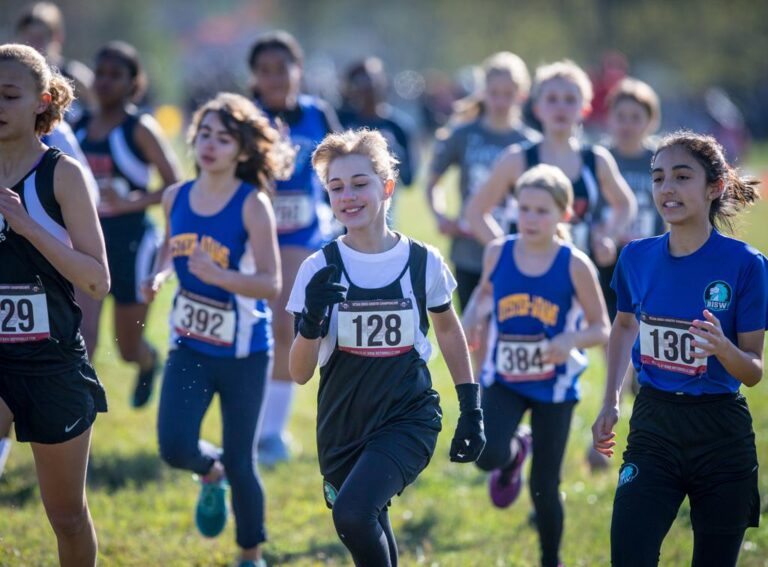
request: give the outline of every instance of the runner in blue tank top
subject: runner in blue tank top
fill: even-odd
[[[148,313],[148,304],[141,294],[141,283],[151,272],[159,238],[147,212],[148,208],[160,202],[163,189],[179,180],[176,159],[154,119],[148,114],[141,114],[132,103],[144,93],[146,80],[136,49],[122,42],[110,42],[99,50],[96,56],[96,74],[94,88],[99,107],[92,113],[86,113],[74,129],[100,189],[99,213],[112,277],[111,293],[114,299],[113,319],[115,339],[121,356],[127,362],[135,363],[138,371],[132,399],[133,407],[143,407],[150,399],[155,375],[159,369],[157,351],[143,336]],[[90,357],[94,356],[99,338],[102,303],[80,294],[78,301],[83,311],[83,333]],[[154,167],[163,183],[158,191],[150,191],[150,178]]]
[[[652,160],[653,201],[671,231],[663,236],[633,241],[622,251],[613,280],[618,310],[610,335],[607,385],[603,408],[593,427],[594,447],[610,457],[616,444],[613,428],[619,417],[619,392],[630,359],[639,376],[640,392],[636,397],[614,503],[610,542],[613,566],[656,566],[660,548],[684,498],[689,497],[694,538],[692,566],[735,566],[746,528],[758,526],[760,509],[755,438],[746,399],[738,392],[741,384],[752,387],[762,379],[764,335],[768,319],[768,261],[760,252],[743,242],[720,234],[719,228],[731,228],[731,218],[759,197],[754,179],[741,177],[725,161],[723,150],[714,138],[682,131],[663,138]]]
[[[293,145],[298,147],[293,174],[289,179],[277,183],[273,204],[276,218],[282,265],[283,292],[272,303],[275,346],[274,378],[270,381],[259,443],[260,462],[269,466],[288,459],[289,453],[285,434],[294,388],[288,369],[288,355],[293,338],[293,322],[285,307],[299,267],[305,258],[320,248],[331,232],[332,215],[326,203],[323,188],[310,163],[312,152],[327,133],[340,130],[336,116],[331,107],[317,98],[300,94],[304,53],[295,38],[282,30],[260,36],[251,48],[248,61],[254,84],[254,95],[257,103],[275,124],[278,119],[281,127],[287,129]]]
[[[502,508],[511,505],[519,495],[522,484],[522,469],[527,453],[533,448],[530,488],[540,537],[541,563],[544,567],[557,567],[563,526],[563,509],[559,494],[560,473],[574,407],[579,398],[578,379],[587,366],[586,348],[606,343],[608,333],[608,321],[594,266],[585,254],[563,240],[568,231],[557,224],[567,220],[573,200],[571,183],[558,167],[539,164],[518,179],[515,191],[519,206],[518,235],[495,240],[487,246],[481,280],[468,306],[464,320],[471,346],[476,346],[485,334],[482,328],[489,312],[493,314],[486,361],[482,373],[482,406],[485,417],[487,444],[477,463],[482,470],[491,471],[489,485],[492,502]],[[531,409],[531,429],[519,426],[524,413]]]
[[[190,132],[199,178],[170,188],[163,200],[167,220],[166,237],[154,273],[143,286],[148,297],[153,297],[172,269],[180,280],[171,315],[172,339],[162,387],[158,421],[158,434],[161,457],[171,466],[196,472],[202,479],[203,485],[197,508],[196,524],[203,534],[212,538],[220,533],[226,520],[225,481],[232,487],[232,500],[236,523],[236,537],[242,566],[262,565],[260,545],[265,541],[263,492],[251,454],[272,359],[271,315],[265,301],[278,295],[280,287],[280,267],[273,213],[267,194],[276,176],[286,172],[284,146],[264,115],[245,97],[224,92],[200,108],[194,116]],[[215,392],[219,394],[223,425],[223,451],[199,440],[200,426]]]

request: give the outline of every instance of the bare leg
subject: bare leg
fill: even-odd
[[[82,291],[76,288],[75,292],[76,300],[82,311],[81,332],[84,338],[89,359],[92,360],[98,344],[99,332],[99,325],[103,301],[95,300]]]
[[[114,307],[115,335],[118,347],[122,358],[127,362],[137,363],[141,372],[150,370],[154,364],[154,357],[152,347],[143,339],[144,326],[148,311],[148,305],[143,303],[127,304],[116,304]]]
[[[85,491],[86,471],[90,444],[91,428],[75,438],[66,442],[52,445],[35,443],[31,444],[35,461],[42,500],[50,523],[56,535],[58,543],[59,560],[62,567],[87,567],[96,565],[97,543],[96,534],[87,503]]]

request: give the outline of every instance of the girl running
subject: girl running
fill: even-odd
[[[293,321],[285,306],[298,269],[304,259],[320,248],[326,236],[322,229],[323,211],[327,211],[322,185],[313,170],[310,161],[312,152],[327,133],[340,130],[336,116],[330,106],[315,97],[300,94],[303,65],[303,52],[295,38],[286,32],[278,31],[263,35],[252,46],[248,62],[253,79],[255,100],[274,123],[277,119],[288,130],[292,144],[298,147],[293,175],[289,179],[277,182],[274,203],[282,265],[283,292],[273,302],[273,330],[275,338],[275,357],[273,377],[269,384],[264,416],[258,448],[260,462],[270,467],[290,457],[284,433],[289,416],[294,387],[288,369],[288,357],[293,337]],[[330,221],[329,212],[325,220]]]
[[[157,351],[142,337],[149,305],[141,294],[141,283],[151,271],[158,239],[154,226],[146,213],[147,208],[161,201],[162,190],[152,192],[148,190],[151,168],[156,167],[164,187],[176,182],[178,168],[172,151],[162,136],[159,126],[149,114],[140,114],[131,102],[140,97],[145,87],[145,79],[136,50],[123,42],[111,42],[97,52],[94,89],[98,102],[98,110],[93,114],[86,114],[75,129],[83,151],[99,184],[101,200],[99,210],[113,282],[115,339],[122,359],[138,365],[138,375],[132,399],[133,407],[142,407],[149,401],[158,364]],[[78,297],[83,313],[83,332],[91,358],[98,343],[102,301]]]
[[[515,53],[499,52],[488,58],[483,64],[485,83],[480,95],[462,101],[457,110],[459,125],[436,143],[427,188],[428,201],[441,233],[451,238],[451,257],[456,275],[460,308],[464,310],[474,289],[479,281],[482,270],[482,244],[475,239],[462,222],[463,213],[454,219],[448,217],[444,189],[439,183],[444,174],[454,164],[460,169],[459,187],[463,212],[469,199],[486,181],[495,161],[504,149],[514,144],[536,142],[541,136],[521,122],[521,106],[528,96],[531,79],[525,64]],[[504,209],[507,200],[502,195],[493,208],[495,218],[506,227]]]
[[[88,359],[80,330],[80,311],[74,297],[74,285],[98,301],[106,295],[110,285],[103,237],[82,171],[76,161],[41,143],[40,137],[49,133],[62,118],[73,96],[71,86],[31,47],[10,44],[0,46],[0,323],[0,430],[7,430],[14,421],[18,441],[31,442],[42,500],[58,543],[59,562],[63,566],[91,566],[96,564],[97,540],[86,499],[85,481],[92,425],[98,413],[107,410],[105,393]]]
[[[481,469],[492,472],[489,479],[490,496],[495,506],[505,508],[514,502],[521,490],[523,465],[528,452],[533,448],[530,488],[535,509],[541,549],[541,564],[546,567],[558,565],[564,515],[559,488],[561,467],[574,408],[579,398],[578,380],[588,363],[584,349],[607,342],[609,325],[594,266],[586,255],[568,243],[566,224],[574,201],[571,182],[559,168],[541,164],[529,170],[517,180],[514,195],[518,203],[518,235],[495,240],[486,247],[483,276],[464,317],[471,343],[481,340],[479,330],[490,311],[493,315],[488,354],[482,373],[482,407],[486,424],[487,446],[476,463]],[[530,408],[532,431],[519,425],[524,414]]]
[[[203,480],[196,518],[201,533],[211,538],[222,532],[226,520],[225,483],[231,485],[241,567],[263,566],[260,547],[265,540],[263,491],[251,453],[272,360],[272,338],[266,301],[280,294],[280,267],[274,219],[268,195],[274,178],[284,171],[278,133],[270,127],[267,118],[245,97],[225,92],[200,108],[194,116],[189,136],[199,174],[195,180],[171,187],[162,198],[166,219],[166,234],[153,275],[145,282],[144,292],[150,300],[173,270],[180,281],[172,313],[172,346],[166,365],[159,408],[158,433],[161,457],[171,466],[196,472]],[[201,422],[216,392],[220,399],[223,428],[223,452],[199,439]]]
[[[604,405],[593,427],[594,448],[611,457],[616,443],[613,429],[619,417],[619,392],[631,356],[641,387],[635,402],[615,498],[611,531],[611,562],[617,566],[656,566],[663,540],[687,495],[694,538],[692,566],[735,566],[746,528],[758,526],[760,511],[755,440],[749,409],[738,387],[756,385],[762,377],[764,335],[768,318],[768,260],[748,244],[721,234],[720,229],[732,229],[732,218],[742,209],[758,199],[757,180],[740,176],[725,160],[722,148],[713,137],[680,131],[663,139],[653,157],[651,170],[655,206],[671,229],[666,235],[631,242],[623,249],[613,279],[618,311],[610,334],[607,382]]]
[[[380,132],[361,130],[327,136],[314,152],[312,162],[327,189],[334,214],[348,231],[303,262],[286,308],[296,316],[297,335],[290,352],[290,375],[300,384],[306,383],[320,364],[317,437],[320,468],[323,476],[326,504],[331,508],[337,533],[359,567],[397,566],[398,552],[387,509],[391,499],[415,479],[431,459],[442,423],[438,394],[433,390],[427,364],[432,349],[427,335],[430,317],[441,349],[457,388],[461,413],[451,448],[452,461],[474,462],[485,444],[477,383],[473,383],[466,341],[450,300],[456,283],[437,251],[386,227],[387,208],[395,188],[395,162]]]
[[[534,114],[542,124],[543,138],[539,143],[525,147],[512,145],[497,161],[485,184],[475,193],[467,204],[465,216],[474,235],[484,245],[506,233],[490,213],[495,206],[507,195],[524,171],[540,163],[558,166],[572,182],[574,195],[573,214],[570,219],[573,242],[581,250],[592,254],[598,266],[615,262],[617,241],[634,215],[635,203],[631,192],[619,172],[614,159],[606,149],[599,146],[582,146],[575,136],[582,119],[589,111],[593,88],[586,73],[572,61],[561,61],[539,67],[536,72],[532,92]],[[601,231],[592,231],[595,210],[602,195],[611,210],[611,221]]]

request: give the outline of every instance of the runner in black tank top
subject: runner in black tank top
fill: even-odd
[[[524,171],[537,163],[545,163],[559,167],[572,180],[576,200],[572,218],[580,220],[573,225],[574,242],[583,250],[591,253],[598,266],[615,261],[615,242],[634,216],[635,199],[618,171],[615,161],[608,151],[600,146],[582,147],[575,136],[584,112],[588,110],[592,95],[592,88],[586,73],[572,62],[562,61],[539,67],[536,72],[532,92],[534,112],[542,124],[543,138],[539,144],[531,148],[512,146],[498,160],[486,183],[467,204],[466,217],[475,236],[485,244],[503,235],[502,229],[488,213],[502,197],[508,194]],[[591,230],[592,216],[601,196],[609,205],[612,213],[610,223],[600,231]]]
[[[141,292],[141,282],[150,274],[159,239],[147,212],[149,207],[160,202],[163,190],[149,191],[151,168],[156,168],[164,188],[177,181],[176,159],[164,139],[157,124],[149,114],[142,114],[131,103],[143,94],[144,78],[136,50],[123,42],[112,42],[100,49],[96,56],[96,77],[94,88],[99,103],[97,111],[84,117],[76,127],[77,136],[99,186],[101,195],[99,210],[112,279],[111,293],[114,299],[114,322],[116,342],[122,359],[137,364],[138,374],[132,400],[133,407],[141,407],[149,401],[158,364],[157,351],[142,337],[149,306]],[[102,303],[77,295],[83,311],[83,332],[89,356],[93,357],[99,339],[99,326]]]
[[[106,411],[105,393],[88,361],[79,331],[80,313],[74,298],[73,285],[100,300],[110,287],[103,238],[82,171],[76,161],[42,145],[40,137],[49,133],[62,116],[72,98],[71,87],[33,48],[17,45],[1,45],[0,50],[0,250],[0,433],[5,433],[15,421],[17,440],[32,442],[41,495],[57,538],[60,562],[69,565],[96,565],[96,540],[85,497],[85,479],[92,424],[98,412]]]
[[[360,567],[397,565],[397,547],[387,511],[390,499],[414,480],[430,461],[441,425],[439,401],[426,366],[432,348],[427,338],[428,312],[459,395],[461,414],[451,449],[451,459],[462,462],[475,461],[485,445],[478,387],[473,381],[464,335],[450,301],[456,283],[437,251],[386,228],[386,214],[395,185],[394,160],[381,133],[363,130],[327,136],[313,155],[313,164],[328,191],[335,216],[348,229],[346,234],[303,261],[286,308],[296,315],[298,334],[291,349],[289,367],[294,381],[307,383],[319,363],[321,378],[318,400],[318,451],[326,501],[333,510],[334,525],[342,541]]]

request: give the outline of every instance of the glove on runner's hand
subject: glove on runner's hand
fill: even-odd
[[[456,384],[456,389],[459,401],[460,415],[450,449],[450,460],[454,462],[475,462],[480,455],[486,443],[486,438],[484,433],[483,414],[480,404],[480,396],[479,385],[475,383]]]
[[[328,307],[345,300],[346,287],[341,284],[332,281],[338,271],[335,265],[328,265],[316,272],[307,284],[305,291],[305,305],[299,325],[299,332],[303,337],[311,340],[319,338],[321,335],[327,312]]]

